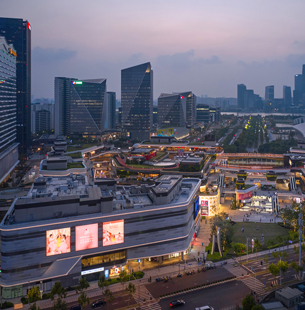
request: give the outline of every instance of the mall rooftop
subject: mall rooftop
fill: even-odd
[[[123,213],[131,209],[156,208],[177,204],[184,203],[193,198],[200,180],[193,178],[187,178],[183,179],[181,175],[164,175],[157,179],[154,185],[150,186],[145,185],[137,186],[117,186],[115,179],[104,179],[103,182],[96,182],[94,186],[89,184],[85,175],[72,175],[61,177],[39,177],[33,184],[27,196],[15,199],[1,224],[6,225],[14,225],[39,221],[50,220],[57,220],[61,218],[79,217],[80,216],[85,217],[91,214],[96,214]]]

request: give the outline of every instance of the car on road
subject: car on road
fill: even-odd
[[[185,305],[185,301],[180,299],[181,300],[175,300],[171,302],[170,303],[170,307],[172,307],[172,308]]]
[[[72,306],[68,309],[71,310],[82,310],[82,307],[79,305],[75,305],[73,306]]]
[[[201,306],[203,307],[198,307],[194,309],[196,310],[214,310],[214,308],[210,306]]]
[[[106,300],[98,300],[96,301],[91,304],[92,308],[96,308],[106,305]]]

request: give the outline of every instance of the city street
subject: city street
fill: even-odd
[[[217,287],[210,287],[188,293],[182,294],[178,296],[170,297],[165,299],[161,299],[159,303],[161,310],[170,309],[170,302],[177,299],[183,299],[185,302],[185,307],[182,307],[182,309],[195,309],[195,307],[199,307],[208,305],[213,307],[215,310],[219,310],[225,307],[241,304],[242,299],[252,291],[244,284],[240,281],[235,281],[217,285]]]

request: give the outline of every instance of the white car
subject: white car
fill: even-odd
[[[214,308],[210,306],[201,306],[203,307],[198,307],[194,309],[196,310],[214,310]]]

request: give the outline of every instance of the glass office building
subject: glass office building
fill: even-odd
[[[16,143],[16,104],[17,100],[16,81],[16,62],[17,54],[12,44],[9,45],[4,37],[0,37],[0,184],[6,178],[17,164],[18,162],[18,143]]]
[[[108,128],[111,129],[115,129],[116,127],[116,93],[114,92],[107,92],[108,100],[108,112],[107,110],[108,118]]]
[[[197,107],[197,122],[207,124],[210,122],[210,109],[209,105],[203,104],[198,104]]]
[[[166,94],[162,93],[158,99],[158,124],[159,128],[176,127],[186,127],[186,98],[177,94]]]
[[[150,131],[152,127],[153,117],[153,73],[150,62],[136,66],[121,70],[121,96],[122,118],[122,128],[132,139],[143,140],[150,138]]]
[[[106,79],[81,80],[62,77],[55,77],[55,134],[69,136],[86,136],[97,137],[103,130],[107,129],[107,94]]]
[[[17,105],[16,103],[17,111],[17,142],[19,142],[19,148],[22,153],[27,153],[27,150],[31,144],[31,26],[29,22],[21,19],[13,18],[0,18],[0,36],[4,36],[6,39],[8,44],[13,44],[14,47],[17,53],[16,78],[17,76]]]

